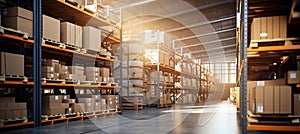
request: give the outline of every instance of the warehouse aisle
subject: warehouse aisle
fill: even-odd
[[[37,129],[30,128],[6,132],[9,133],[14,133],[18,134],[23,133],[64,133],[83,134],[120,133],[130,134],[134,133],[139,134],[144,133],[171,133],[179,134],[186,133],[191,134],[195,133],[196,134],[202,133],[209,134],[222,133],[239,134],[239,128],[238,121],[236,115],[236,111],[235,107],[227,102],[223,102],[212,105],[204,106],[177,106],[174,108],[164,109],[150,108],[140,111],[124,111],[122,115],[109,116],[103,117],[99,117],[98,119],[94,119],[79,121],[75,121],[67,123],[61,123],[53,125],[47,125]]]

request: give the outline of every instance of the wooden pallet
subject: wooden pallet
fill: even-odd
[[[12,75],[0,75],[0,82],[3,81],[1,82],[8,81],[19,81],[28,82],[28,78],[24,76]]]
[[[0,120],[0,126],[4,126],[14,124],[19,124],[28,122],[28,118],[16,118],[12,119]]]
[[[7,28],[2,26],[0,26],[0,34],[6,34],[15,35],[19,37],[22,37],[24,39],[28,39],[29,37],[28,38],[28,33],[17,30],[11,28]]]
[[[300,116],[292,115],[280,115],[262,114],[254,114],[250,111],[247,111],[247,115],[248,123],[251,124],[257,125],[261,124],[262,125],[300,125]]]
[[[42,78],[42,82],[47,83],[53,83],[64,84],[65,82],[65,80],[58,79],[48,78]]]
[[[42,43],[45,44],[46,44],[59,47],[65,49],[66,49],[66,45],[63,43],[49,39],[43,38]]]
[[[62,114],[58,114],[56,115],[42,115],[42,119],[45,120],[52,120],[62,118],[64,118],[64,115]]]

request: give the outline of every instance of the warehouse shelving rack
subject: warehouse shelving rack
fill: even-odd
[[[2,33],[0,36],[0,41],[4,44],[10,45],[15,48],[19,47],[20,53],[25,55],[30,53],[28,52],[33,52],[33,60],[34,76],[33,81],[22,81],[6,80],[4,75],[4,77],[0,83],[3,87],[14,87],[21,88],[21,90],[16,90],[17,94],[22,96],[24,91],[22,89],[26,87],[34,88],[33,93],[33,100],[34,104],[33,115],[33,121],[26,122],[13,124],[10,125],[0,126],[1,129],[12,127],[25,126],[30,125],[34,125],[34,127],[40,127],[42,123],[49,123],[53,124],[57,120],[63,120],[68,121],[72,119],[82,119],[91,116],[96,117],[101,115],[86,115],[54,120],[48,120],[46,121],[41,119],[41,93],[43,92],[43,88],[75,90],[73,88],[89,89],[93,89],[97,90],[101,92],[105,90],[110,92],[111,90],[122,88],[119,86],[109,86],[86,84],[67,84],[63,82],[61,83],[52,83],[42,82],[41,73],[41,63],[42,53],[54,55],[61,58],[68,57],[75,55],[81,59],[85,60],[104,61],[112,63],[120,61],[111,57],[104,57],[100,56],[77,51],[72,49],[65,48],[60,46],[56,46],[43,42],[41,33],[42,21],[41,22],[42,14],[42,9],[44,14],[67,21],[83,26],[87,25],[95,27],[102,26],[109,26],[113,27],[117,29],[121,32],[121,27],[107,20],[100,18],[73,5],[62,0],[54,0],[44,1],[38,0],[33,2],[33,12],[34,18],[33,22],[34,26],[34,35],[33,39],[24,38],[17,35]],[[108,36],[109,42],[120,43],[121,37],[119,38]],[[121,113],[122,109],[121,107],[120,111],[105,113],[102,114],[110,114]],[[122,104],[122,99],[120,99],[120,103]],[[102,34],[103,37],[108,35]],[[4,49],[9,51],[12,49]]]

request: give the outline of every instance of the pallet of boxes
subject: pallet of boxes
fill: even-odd
[[[299,125],[300,113],[299,105],[300,103],[299,94],[293,94],[293,84],[300,83],[300,71],[288,71],[287,79],[268,80],[260,81],[248,81],[247,84],[248,89],[247,89],[249,101],[247,104],[248,110],[248,119],[250,123],[263,123],[267,122],[275,124],[281,123],[282,124],[286,124],[290,125],[298,122]]]
[[[27,104],[24,102],[15,102],[15,97],[0,97],[0,126],[8,125],[14,123],[18,122],[19,123],[27,122],[28,121],[27,116]]]

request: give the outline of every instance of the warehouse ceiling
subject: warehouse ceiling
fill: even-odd
[[[234,62],[236,55],[236,0],[162,0],[158,1],[152,0],[119,0],[117,1],[113,1],[109,4],[115,9],[122,8],[123,10],[122,14],[123,20],[124,33],[133,33],[138,31],[140,32],[146,30],[156,30],[163,31],[168,35],[172,36],[172,40],[175,40],[174,48],[179,52],[189,56],[194,59],[200,59],[204,62],[216,62],[225,61]]]

